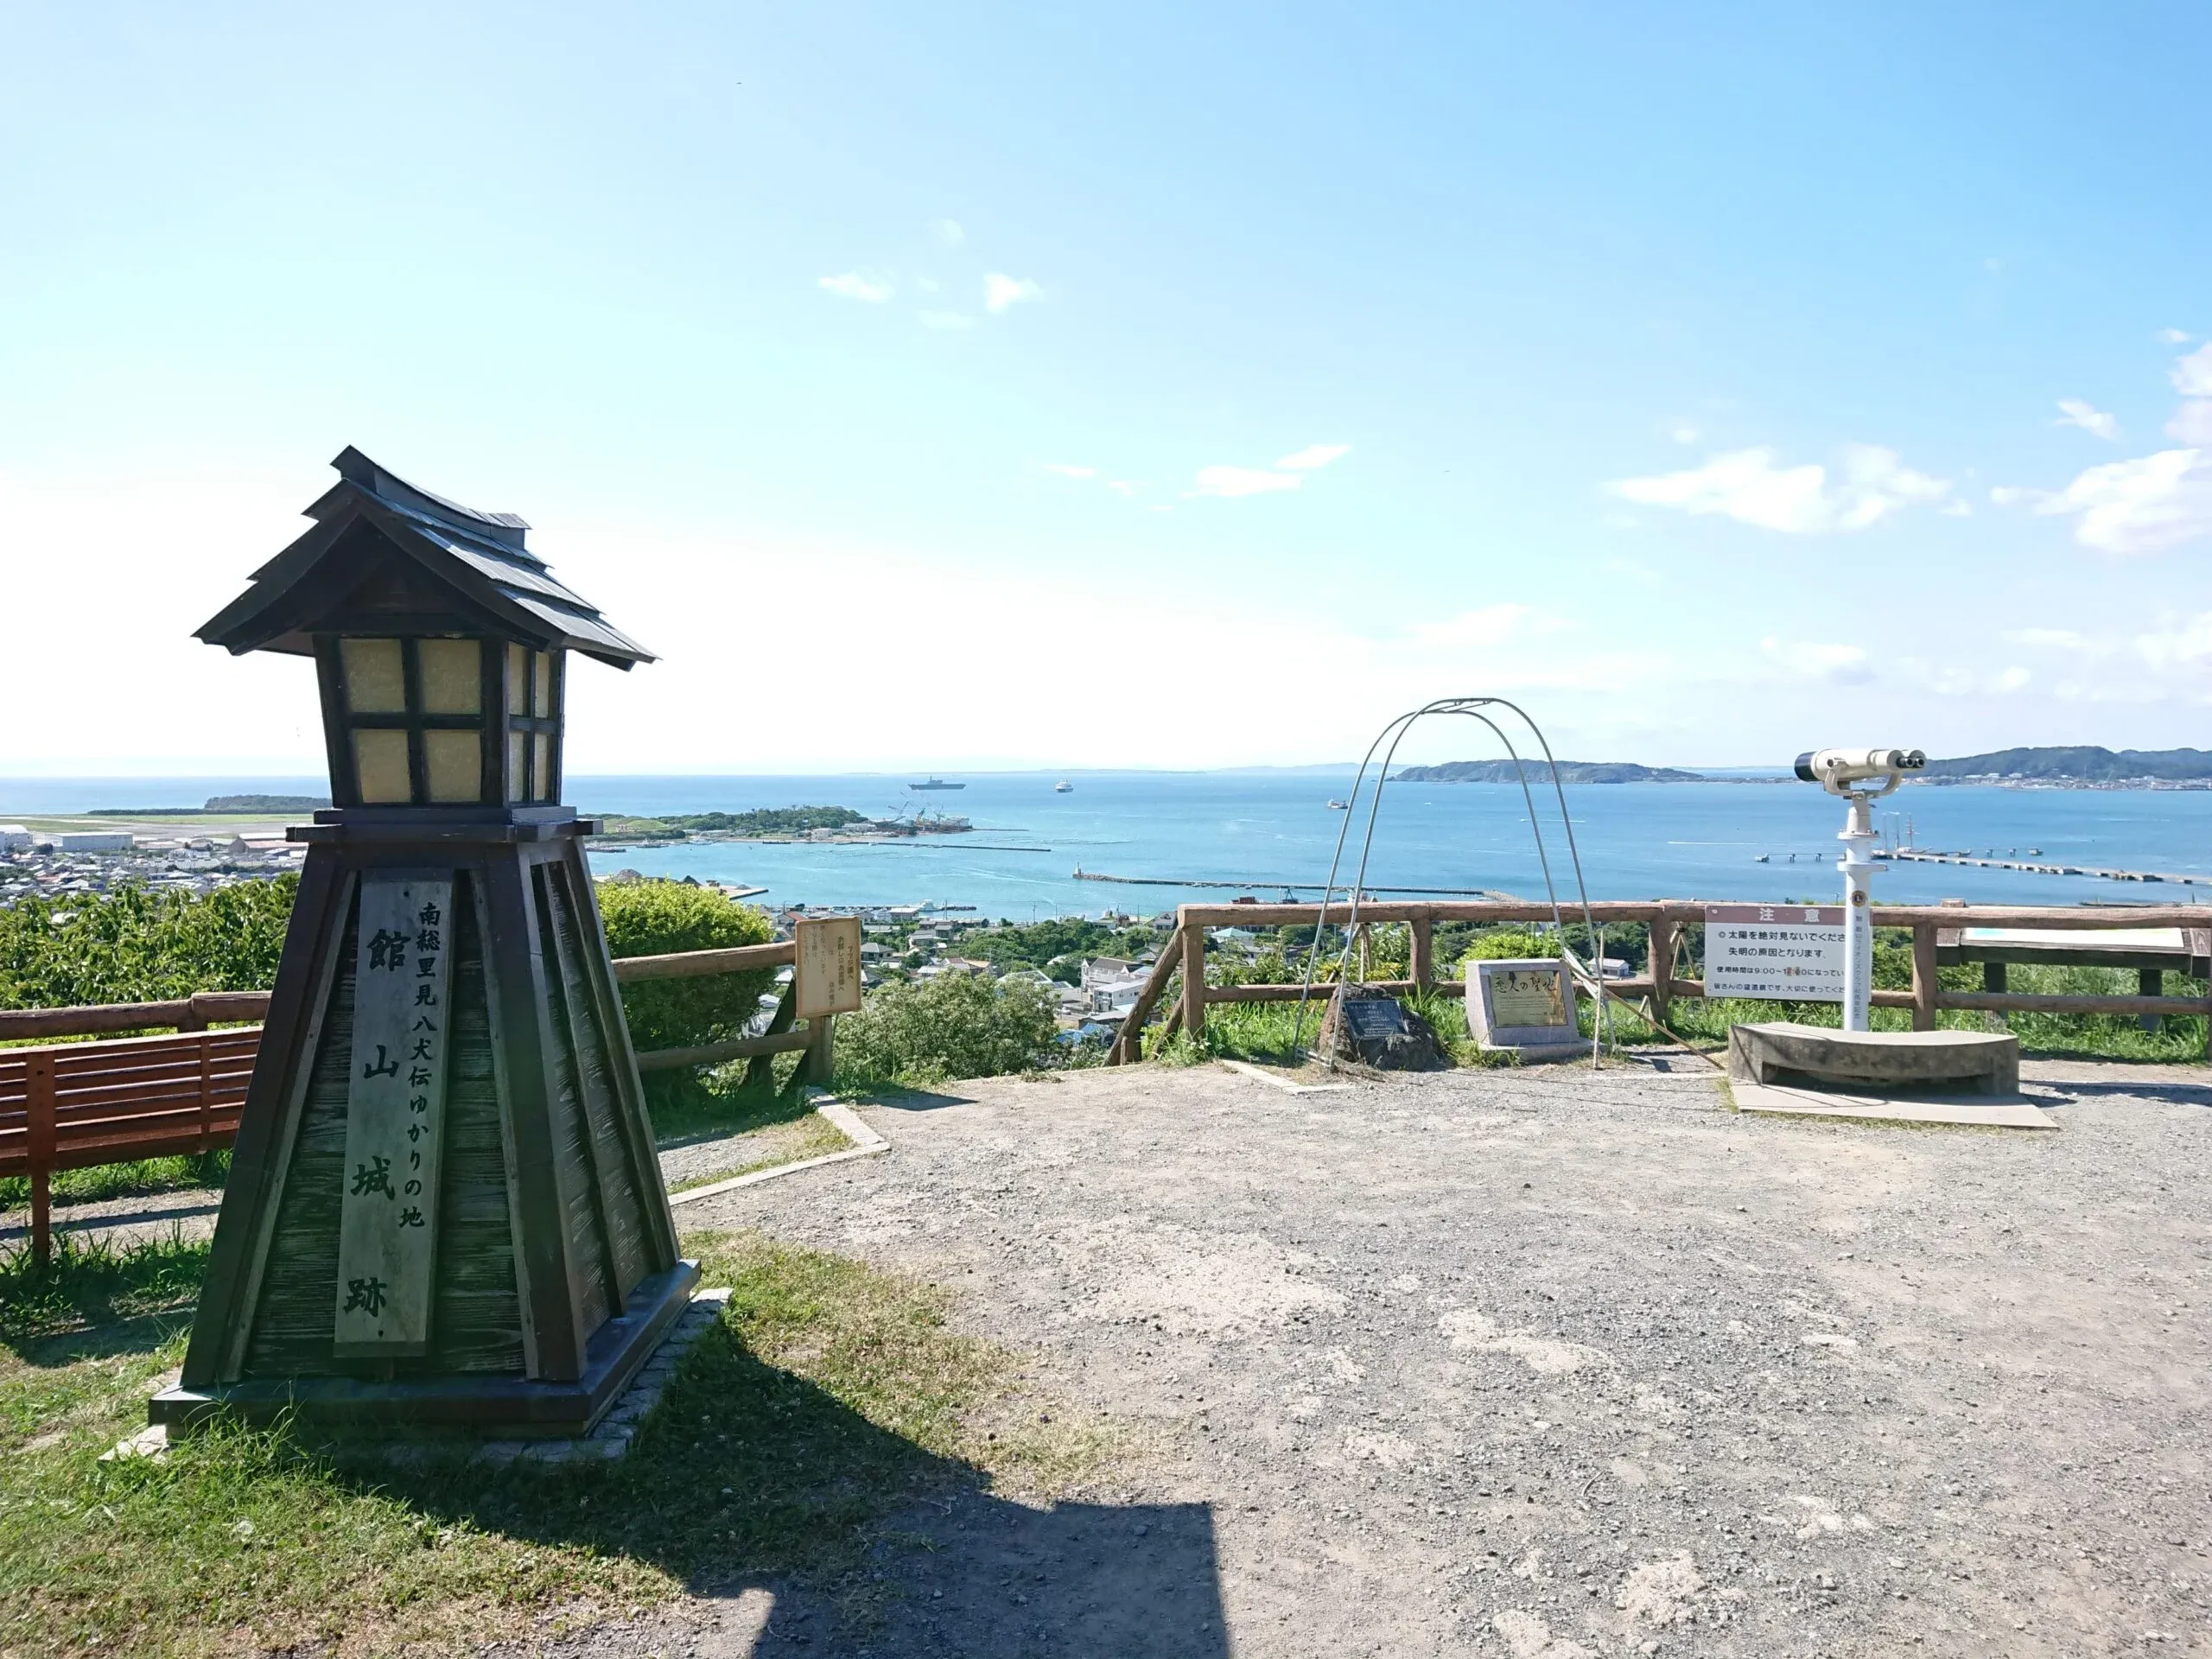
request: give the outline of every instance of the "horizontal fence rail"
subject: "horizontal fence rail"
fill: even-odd
[[[1995,928],[2082,933],[2152,928],[2183,930],[2184,949],[2154,957],[2169,971],[2202,969],[2212,954],[2212,908],[2182,906],[2068,907],[1947,905],[1880,906],[1872,914],[1876,931],[1910,931],[1912,944],[1912,988],[1873,990],[1873,1006],[1911,1009],[1914,1030],[1935,1029],[1938,1013],[1949,1010],[2156,1017],[2168,1014],[2212,1015],[2212,995],[2177,996],[2152,994],[2162,968],[2147,965],[2155,956],[2139,945],[2120,953],[2120,961],[2140,972],[2139,995],[2053,995],[2003,990],[2001,966],[1980,991],[1948,990],[1939,983],[1938,958],[2001,963],[2023,957],[2021,948],[1966,941],[1965,929]],[[1208,1006],[1298,1000],[1301,984],[1207,985],[1205,974],[1206,934],[1216,927],[1344,926],[1355,919],[1349,899],[1323,906],[1315,903],[1190,904],[1178,908],[1176,933],[1162,951],[1109,1050],[1108,1064],[1127,1064],[1140,1057],[1142,1032],[1179,974],[1181,989],[1166,1012],[1164,1035],[1180,1029],[1202,1037]],[[1433,930],[1438,924],[1550,923],[1556,914],[1574,926],[1584,919],[1580,906],[1555,912],[1548,904],[1478,900],[1414,902],[1362,900],[1356,914],[1359,926],[1406,925],[1409,932],[1410,978],[1365,983],[1394,994],[1464,996],[1464,981],[1433,970]],[[1599,926],[1643,923],[1650,930],[1648,965],[1639,976],[1605,981],[1608,992],[1624,1000],[1646,999],[1662,1024],[1674,999],[1706,996],[1703,981],[1675,972],[1681,932],[1706,923],[1707,901],[1592,902],[1588,913]],[[2049,944],[2033,946],[2034,960],[2055,963],[2112,966],[2115,952],[2086,938],[2077,954]],[[1325,1001],[1334,982],[1317,980],[1313,994]]]
[[[0,1011],[0,1042],[46,1039],[40,1046],[0,1049],[0,1177],[29,1175],[32,1185],[32,1247],[41,1262],[51,1255],[51,1175],[58,1171],[213,1150],[231,1146],[259,1047],[261,1026],[226,1024],[266,1018],[268,992],[200,992],[186,998],[152,1002]],[[819,1080],[831,1052],[831,1017],[794,1025],[789,989],[766,1034],[702,1046],[643,1052],[635,1056],[641,1071],[670,1070],[802,1052]],[[785,941],[741,947],[614,959],[614,977],[622,983],[738,973],[794,965],[797,947]],[[176,1033],[73,1044],[51,1040],[171,1027]]]

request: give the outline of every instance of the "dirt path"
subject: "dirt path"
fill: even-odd
[[[2212,1652],[2205,1309],[2212,1289],[2212,1094],[2202,1071],[2075,1065],[2029,1068],[2075,1096],[2055,1135],[1742,1119],[1721,1109],[1705,1068],[1453,1073],[1295,1097],[1218,1070],[1100,1071],[984,1084],[907,1109],[866,1108],[893,1153],[700,1202],[683,1224],[751,1225],[957,1284],[969,1328],[1032,1351],[1069,1402],[1157,1421],[1171,1451],[1116,1488],[1046,1511],[988,1497],[903,1517],[878,1554],[880,1624],[841,1633],[818,1601],[772,1585],[690,1610],[707,1625],[606,1632],[578,1651],[974,1653],[1590,1655]]]

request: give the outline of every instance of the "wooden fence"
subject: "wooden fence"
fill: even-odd
[[[1946,990],[1938,983],[1938,951],[1957,954],[1956,938],[1966,929],[1984,927],[2083,931],[2153,927],[2183,929],[2192,948],[2174,959],[2174,967],[2202,966],[2206,953],[2196,936],[2212,927],[2212,908],[2176,906],[2060,908],[1948,905],[1878,907],[1875,928],[1911,932],[1913,978],[1910,990],[1875,989],[1873,1006],[1910,1008],[1914,1030],[1935,1029],[1940,1010],[2137,1015],[2212,1014],[2212,996],[2033,995],[1987,988],[1974,992]],[[1236,1002],[1296,1001],[1303,989],[1298,983],[1208,986],[1205,978],[1206,935],[1213,927],[1313,927],[1323,915],[1316,904],[1238,904],[1179,906],[1176,931],[1160,956],[1109,1052],[1109,1064],[1127,1064],[1138,1057],[1141,1031],[1179,972],[1182,989],[1167,1015],[1167,1032],[1182,1029],[1203,1037],[1208,1006]],[[1395,992],[1465,995],[1464,981],[1434,973],[1433,931],[1438,923],[1548,923],[1554,915],[1548,905],[1485,901],[1385,902],[1362,902],[1357,915],[1362,925],[1405,924],[1410,933],[1409,978],[1371,984]],[[1635,977],[1606,981],[1610,991],[1626,1000],[1647,999],[1662,1024],[1674,999],[1706,995],[1700,979],[1676,974],[1679,941],[1685,929],[1704,925],[1704,902],[1598,902],[1589,907],[1598,925],[1646,924],[1651,946],[1646,970]],[[1327,920],[1339,927],[1351,918],[1347,902],[1329,906]],[[1582,913],[1561,909],[1570,924],[1580,925]],[[1315,986],[1317,1000],[1327,997],[1328,985]],[[2085,950],[2084,963],[2106,959]]]
[[[0,1011],[0,1041],[77,1037],[174,1027],[176,1034],[0,1049],[0,1176],[29,1175],[31,1183],[33,1249],[41,1262],[51,1254],[51,1175],[57,1171],[207,1151],[231,1146],[258,1049],[262,1027],[240,1024],[211,1031],[212,1023],[264,1019],[269,992],[205,992],[171,1001]],[[710,1045],[641,1052],[635,1057],[642,1071],[668,1070],[804,1051],[805,1075],[826,1083],[833,1059],[831,1017],[802,1023],[794,1019],[793,988],[787,987],[766,1033]],[[615,960],[617,982],[702,976],[781,967],[796,962],[791,942]]]

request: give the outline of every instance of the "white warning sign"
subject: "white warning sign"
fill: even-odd
[[[1717,905],[1707,906],[1705,937],[1705,986],[1707,997],[1841,1002],[1844,995],[1846,912],[1842,906]]]

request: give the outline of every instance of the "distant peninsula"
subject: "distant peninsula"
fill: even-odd
[[[1599,784],[1707,782],[1715,780],[1694,772],[1623,762],[1590,762],[1562,760],[1556,763],[1559,780],[1563,784]],[[1391,774],[1396,781],[1441,783],[1516,783],[1522,776],[1512,760],[1493,760],[1406,766]],[[1547,781],[1551,773],[1541,758],[1523,758],[1530,782]]]
[[[2038,783],[2056,785],[2139,785],[2148,784],[2212,783],[2212,751],[2188,748],[2152,751],[2111,750],[2099,746],[2024,747],[1953,759],[1930,760],[1916,781],[1936,783]]]

